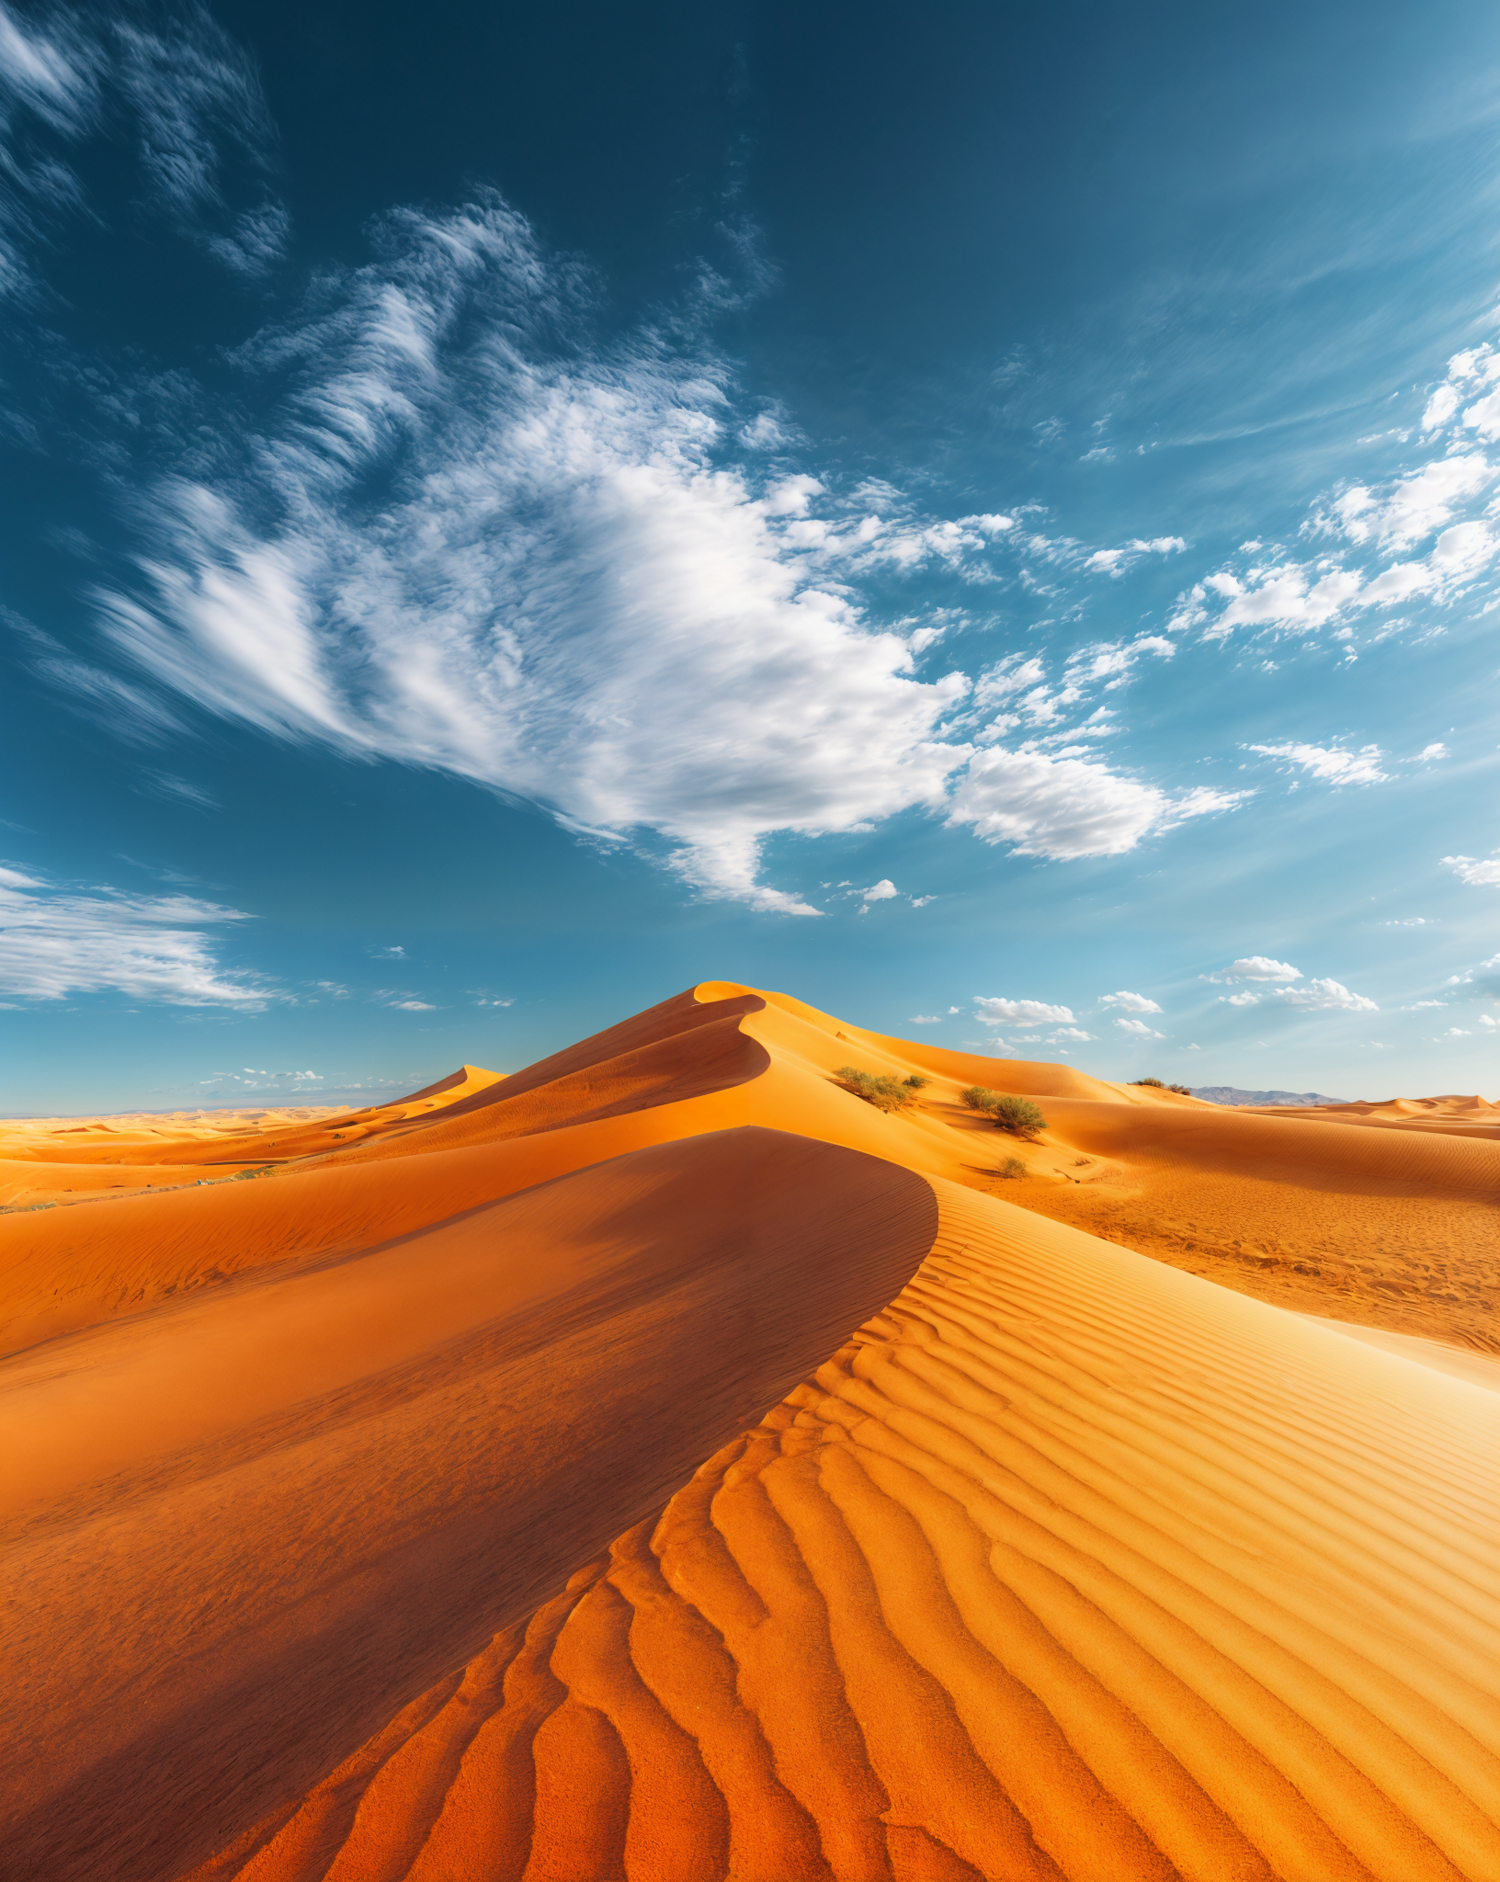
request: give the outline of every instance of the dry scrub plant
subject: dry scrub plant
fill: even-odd
[[[1015,1135],[1031,1138],[1046,1127],[1046,1119],[1038,1107],[1028,1099],[977,1087],[969,1087],[961,1094],[963,1102],[972,1109],[991,1116],[998,1127]]]
[[[875,1074],[845,1064],[838,1069],[834,1077],[843,1088],[884,1112],[897,1114],[915,1104],[918,1094],[930,1080],[916,1073],[900,1081],[892,1074]]]

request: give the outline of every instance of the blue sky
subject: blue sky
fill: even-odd
[[[255,6],[0,9],[5,798],[0,836],[0,1107],[13,1114],[391,1092],[470,1060],[506,1070],[709,976],[780,986],[865,1026],[1125,1076],[1368,1095],[1493,1089],[1500,1000],[1496,550],[1500,547],[1500,336],[1496,326],[1500,22],[1489,5],[1062,8],[702,6],[406,9],[260,0]]]

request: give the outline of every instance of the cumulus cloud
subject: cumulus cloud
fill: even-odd
[[[1207,640],[1223,639],[1240,630],[1276,634],[1305,634],[1339,624],[1340,638],[1353,638],[1348,623],[1422,598],[1442,608],[1463,595],[1500,550],[1492,495],[1500,467],[1481,447],[1500,438],[1500,354],[1488,343],[1453,356],[1445,383],[1434,388],[1426,403],[1419,436],[1427,457],[1379,485],[1352,481],[1316,501],[1301,530],[1304,538],[1333,544],[1327,552],[1307,557],[1254,540],[1242,544],[1237,564],[1207,575],[1182,596],[1170,627],[1179,631],[1199,627]]]
[[[81,892],[62,889],[13,869],[0,870],[0,989],[32,1000],[57,1000],[76,993],[116,991],[142,1001],[259,1010],[271,996],[270,989],[250,976],[221,968],[210,927],[248,919],[242,912],[181,895],[139,896],[108,890]]]
[[[1135,1037],[1159,1039],[1165,1035],[1152,1029],[1141,1020],[1117,1017],[1113,1022],[1116,1027]]]
[[[883,879],[863,890],[861,898],[866,906],[874,902],[895,898],[898,892],[893,882],[889,878]]]
[[[1462,855],[1446,856],[1440,859],[1443,864],[1452,869],[1462,882],[1474,886],[1500,886],[1500,850],[1489,859],[1477,859]]]
[[[1375,1002],[1354,993],[1335,979],[1310,979],[1303,987],[1281,987],[1276,990],[1279,997],[1296,1006],[1320,1010],[1367,1011],[1379,1010]]]
[[[907,1023],[912,1024],[928,1025],[941,1023],[941,1015],[916,1015],[909,1017]]]
[[[1067,1006],[1054,1005],[1033,1000],[1017,1000],[1000,997],[974,996],[977,1015],[982,1024],[996,1026],[1009,1023],[1024,1026],[1050,1023],[1071,1024],[1076,1019],[1074,1014]]]
[[[1093,1040],[1097,1037],[1083,1029],[1075,1027],[1063,1027],[1055,1030],[1048,1035],[1049,1041],[1056,1042],[1066,1039],[1078,1042],[1087,1042]]]
[[[1163,1010],[1157,1003],[1137,993],[1122,990],[1101,997],[1098,1003],[1102,1006],[1117,1006],[1128,1012],[1139,1014],[1150,1013],[1159,1013]]]
[[[1252,956],[1235,959],[1220,978],[1281,982],[1295,981],[1301,978],[1300,971],[1290,964],[1262,956]]]
[[[1241,1007],[1257,1004],[1261,997],[1258,993],[1247,991],[1242,991],[1230,996],[1221,996],[1222,1001],[1232,1006]]]
[[[1337,747],[1324,747],[1298,742],[1286,742],[1278,744],[1251,744],[1246,749],[1268,756],[1282,758],[1314,777],[1337,785],[1354,784],[1370,784],[1387,781],[1390,774],[1380,769],[1380,761],[1384,755],[1378,746],[1367,745],[1354,752]]]

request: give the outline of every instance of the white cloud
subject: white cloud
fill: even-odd
[[[1137,993],[1122,990],[1101,997],[1099,1002],[1100,1006],[1118,1006],[1131,1013],[1159,1013],[1163,1010],[1157,1003]]]
[[[942,720],[969,690],[962,674],[919,681],[904,637],[867,628],[855,600],[811,582],[773,525],[818,489],[817,479],[784,479],[762,497],[747,472],[715,461],[728,403],[722,368],[710,357],[671,358],[653,339],[599,358],[582,347],[583,311],[565,272],[546,263],[521,219],[493,198],[438,220],[398,215],[386,230],[387,257],[342,282],[340,299],[321,322],[259,342],[259,357],[296,381],[276,432],[252,441],[256,478],[246,485],[175,481],[156,489],[141,588],[103,599],[110,634],[145,669],[208,709],[283,736],[438,767],[544,805],[569,827],[606,835],[655,830],[674,846],[673,867],[701,891],[792,914],[818,911],[758,881],[760,843],[773,830],[846,831],[917,805],[936,807],[970,748],[942,737]],[[377,470],[391,485],[378,511],[363,514],[356,491]],[[257,533],[245,518],[272,503],[284,519],[272,534]],[[577,324],[579,345],[548,355],[549,336]]]
[[[60,890],[14,870],[0,871],[0,989],[32,999],[53,1000],[72,994],[114,990],[143,1001],[259,1010],[272,995],[248,976],[223,970],[216,959],[214,938],[204,930],[215,925],[248,919],[242,912],[178,895],[155,897],[130,895],[107,890],[84,893]]]
[[[926,1025],[941,1023],[941,1015],[916,1015],[910,1017],[906,1023]]]
[[[34,117],[66,141],[102,136],[133,146],[134,175],[117,148],[111,166],[130,182],[138,200],[237,274],[258,274],[281,257],[289,234],[286,212],[269,187],[275,135],[252,62],[202,6],[187,0],[160,31],[122,9],[94,12],[60,6],[49,13],[45,31],[24,24],[0,3],[0,104],[7,132],[6,197],[0,209],[0,293],[32,286],[30,254],[51,244],[60,219],[93,217],[80,176],[56,147],[35,141],[27,117]]]
[[[1433,460],[1411,475],[1398,479],[1381,498],[1360,485],[1347,490],[1334,500],[1328,523],[1357,544],[1372,540],[1392,549],[1406,548],[1446,526],[1458,505],[1486,488],[1497,472],[1481,453],[1469,451]]]
[[[1159,1039],[1165,1036],[1146,1025],[1144,1021],[1117,1017],[1113,1022],[1116,1027],[1135,1037]]]
[[[1125,853],[1153,833],[1165,831],[1192,817],[1234,808],[1249,792],[1227,793],[1201,787],[1175,796],[1106,767],[1096,760],[995,747],[977,752],[953,794],[947,821],[971,826],[985,842],[1013,844],[1018,854],[1043,856],[1060,860]]]
[[[419,1011],[432,1011],[437,1009],[433,1004],[425,1002],[412,998],[390,999],[384,1003],[394,1010]]]
[[[1352,992],[1336,980],[1314,978],[1302,987],[1278,987],[1276,991],[1279,997],[1294,1005],[1305,1008],[1323,1010],[1368,1011],[1379,1010],[1375,1002]]]
[[[1031,1000],[1016,1000],[1000,997],[974,996],[978,1016],[982,1024],[993,1026],[1009,1023],[1025,1026],[1052,1023],[1074,1023],[1075,1015],[1068,1007]]]
[[[1222,1002],[1237,1007],[1242,1007],[1257,1004],[1261,998],[1259,994],[1247,991],[1242,992],[1229,996],[1221,996]]]
[[[867,905],[882,900],[895,898],[898,892],[893,882],[889,878],[881,880],[862,891],[862,901]]]
[[[598,350],[587,286],[540,250],[527,223],[490,195],[440,217],[404,212],[386,218],[378,262],[322,281],[316,312],[241,349],[240,367],[283,388],[273,421],[259,434],[237,417],[193,476],[166,479],[141,496],[139,580],[99,597],[106,632],[134,663],[202,708],[278,736],[445,770],[545,807],[566,826],[594,837],[667,842],[669,866],[701,893],[787,914],[818,915],[815,905],[760,881],[762,844],[775,831],[815,835],[864,828],[909,808],[940,809],[987,840],[1053,859],[1119,854],[1189,818],[1232,808],[1249,793],[1200,789],[1173,794],[1071,751],[990,748],[975,754],[956,721],[972,688],[963,673],[918,677],[920,629],[872,627],[850,574],[935,557],[957,566],[1019,536],[1014,517],[986,512],[938,523],[905,517],[899,493],[868,485],[846,500],[810,474],[784,475],[762,488],[759,468],[724,457],[740,432],[729,369],[679,321],[670,346],[653,332]],[[1032,659],[1003,661],[980,681],[975,709],[1010,702],[1039,729],[1061,721],[1090,685],[1119,685],[1136,659],[1171,654],[1162,635],[1083,650],[1055,692]],[[1090,740],[1114,729],[1102,708],[1070,735]],[[1175,537],[1130,544],[1132,553],[1176,553]],[[1074,550],[1027,537],[1028,551],[1068,558]],[[818,573],[830,557],[843,562],[836,583]]]
[[[1464,883],[1474,886],[1500,886],[1500,851],[1496,851],[1488,861],[1461,855],[1441,857],[1441,862],[1452,869]]]
[[[1076,1042],[1087,1042],[1093,1040],[1097,1037],[1083,1029],[1075,1027],[1063,1027],[1055,1030],[1048,1035],[1050,1041],[1056,1042],[1065,1039],[1072,1040]]]
[[[1389,780],[1389,774],[1380,769],[1379,762],[1384,755],[1376,745],[1366,745],[1355,753],[1336,747],[1328,748],[1297,742],[1287,742],[1279,744],[1251,744],[1246,749],[1269,756],[1283,758],[1313,776],[1337,785],[1352,784],[1371,784]]]
[[[1449,1029],[1438,1037],[1444,1039],[1466,1037],[1473,1036],[1471,1030],[1454,1027]]]
[[[1294,981],[1301,978],[1300,971],[1289,964],[1265,956],[1251,956],[1234,960],[1225,972],[1222,978],[1284,982]]]
[[[1479,1023],[1488,1028],[1495,1028],[1500,1025],[1500,1021],[1487,1014],[1479,1014]]]
[[[1148,540],[1136,539],[1119,548],[1097,551],[1085,558],[1084,567],[1090,571],[1106,573],[1114,577],[1121,576],[1145,555],[1166,555],[1184,552],[1187,546],[1183,538],[1173,536]]]
[[[1424,1000],[1413,1003],[1407,1010],[1415,1011],[1434,1008],[1441,1008],[1446,1006],[1447,1002],[1440,1000]]]

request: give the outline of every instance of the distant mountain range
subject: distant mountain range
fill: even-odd
[[[1190,1088],[1194,1097],[1223,1105],[1238,1106],[1314,1106],[1346,1103],[1350,1101],[1312,1092],[1297,1093],[1278,1090],[1254,1091],[1228,1086]]]

